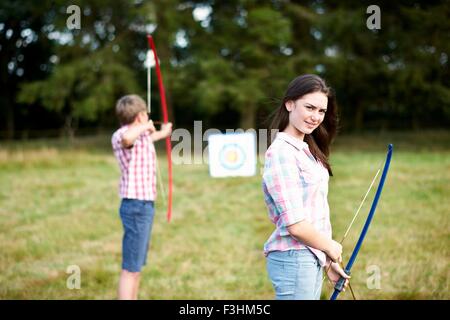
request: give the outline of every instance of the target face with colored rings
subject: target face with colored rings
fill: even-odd
[[[232,177],[243,177],[254,176],[256,173],[256,136],[254,132],[242,133],[212,134],[208,136],[208,155],[210,175],[215,178]]]
[[[235,170],[241,167],[244,163],[246,158],[245,152],[240,145],[234,143],[224,145],[220,151],[219,160],[222,166],[230,170]]]

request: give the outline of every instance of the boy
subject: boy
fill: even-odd
[[[156,130],[147,113],[146,103],[138,95],[128,95],[119,99],[116,105],[116,113],[122,126],[112,135],[112,147],[121,171],[119,194],[122,200],[119,211],[124,230],[122,245],[122,269],[119,282],[118,293],[119,300],[136,300],[138,296],[138,290],[141,267],[146,264],[147,252],[150,241],[154,212],[154,202],[156,198],[156,155],[153,142],[170,136],[172,129],[172,123],[163,124],[160,131]]]

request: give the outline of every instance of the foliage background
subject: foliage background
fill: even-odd
[[[66,27],[68,1],[5,1],[0,3],[0,137],[11,139],[65,134],[72,136],[80,129],[79,134],[96,132],[100,129],[111,129],[117,125],[113,110],[115,102],[120,96],[132,92],[145,96],[146,74],[143,64],[147,48],[145,36],[148,32],[154,36],[162,65],[171,118],[177,126],[191,128],[194,120],[202,119],[204,126],[222,129],[231,127],[250,128],[266,127],[264,122],[282,97],[289,81],[299,74],[316,73],[324,77],[336,91],[341,112],[341,131],[346,132],[397,129],[447,128],[450,123],[449,63],[450,7],[448,1],[380,1],[381,29],[369,30],[365,24],[370,15],[366,11],[371,1],[298,1],[276,0],[186,1],[182,0],[128,1],[83,0],[70,2],[81,9],[81,28],[70,30]],[[153,105],[158,105],[159,98],[154,85]],[[160,117],[158,108],[153,107],[155,120]]]

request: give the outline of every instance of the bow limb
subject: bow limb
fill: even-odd
[[[389,144],[385,163],[382,174],[370,211],[363,228],[356,245],[348,262],[344,270],[346,274],[350,275],[352,267],[355,261],[365,237],[375,212],[379,199],[381,195],[386,177],[389,170],[393,149],[393,145]],[[336,284],[334,288],[335,289],[330,299],[335,301],[339,294],[343,289],[345,280],[342,276]]]
[[[153,39],[151,35],[147,35],[148,44],[150,48],[153,52],[155,60],[155,67],[158,81],[158,85],[161,103],[161,107],[163,118],[163,123],[168,123],[168,112],[167,107],[166,96],[162,78],[162,74],[160,68],[159,61],[155,45]],[[173,188],[172,165],[171,149],[172,151],[170,136],[165,139],[166,145],[166,151],[168,163],[168,191],[167,214],[167,219],[170,223],[172,212],[172,192]]]

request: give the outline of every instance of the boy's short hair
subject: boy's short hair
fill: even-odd
[[[143,111],[147,112],[147,107],[145,102],[142,98],[137,95],[131,94],[133,95],[127,95],[122,97],[117,101],[116,108],[116,113],[121,125],[126,125],[132,123],[135,119],[138,114]]]

